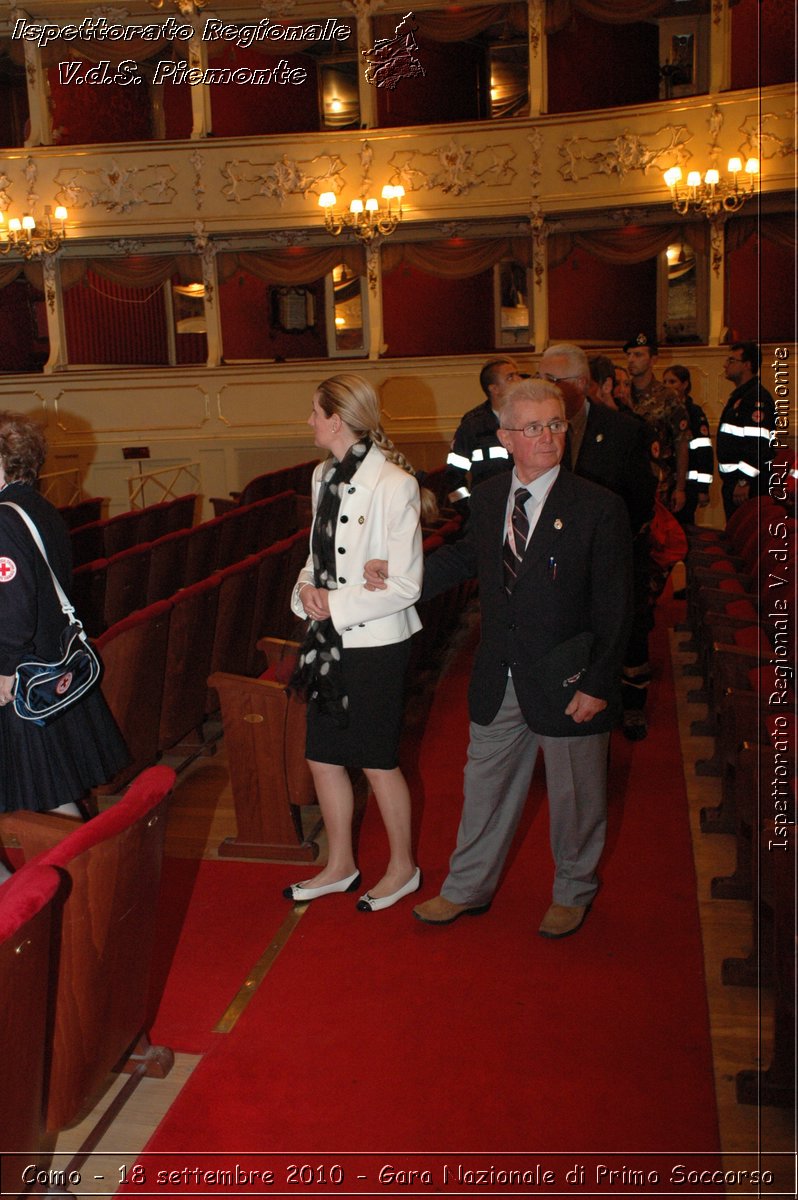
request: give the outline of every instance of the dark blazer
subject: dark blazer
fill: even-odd
[[[427,599],[470,577],[478,576],[481,612],[481,640],[475,659],[469,693],[470,719],[485,726],[498,714],[510,669],[522,711],[532,731],[546,736],[580,736],[604,732],[615,724],[620,713],[619,680],[631,615],[631,534],[623,503],[612,493],[561,469],[543,508],[524,557],[511,597],[504,588],[502,554],[505,512],[512,476],[509,472],[482,483],[472,496],[470,521],[462,540],[437,549],[426,561],[422,599]],[[576,689],[609,702],[607,708],[588,723],[576,723],[563,712]]]
[[[601,404],[591,403],[584,435],[574,469],[576,474],[608,489],[621,497],[626,506],[633,534],[637,534],[652,518],[656,485],[656,479],[651,467],[646,423],[632,415],[617,412]]]
[[[24,522],[12,508],[0,507],[0,557],[13,564],[13,573],[6,567],[5,580],[0,586],[0,674],[12,675],[22,660],[33,653],[46,659],[56,659],[60,654],[60,635],[68,623],[57,598],[49,572]],[[71,584],[71,548],[68,531],[62,518],[55,508],[29,485],[14,482],[0,492],[0,501],[11,501],[26,511],[37,526],[53,569],[68,596]]]

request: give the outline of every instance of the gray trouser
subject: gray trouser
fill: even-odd
[[[464,805],[455,848],[441,893],[451,902],[475,905],[486,903],[492,898],[527,798],[538,749],[543,749],[549,806],[551,848],[556,868],[552,902],[569,906],[590,904],[598,888],[596,870],[606,836],[606,791],[609,733],[571,737],[548,737],[535,734],[529,728],[519,708],[512,681],[510,677],[500,710],[488,727],[471,722],[468,758],[465,770]]]

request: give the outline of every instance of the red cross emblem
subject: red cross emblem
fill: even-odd
[[[14,561],[7,557],[3,556],[0,559],[0,583],[6,583],[12,581],[18,571]]]
[[[71,684],[73,677],[73,672],[68,672],[61,676],[58,680],[55,687],[56,694],[60,696],[67,692]]]

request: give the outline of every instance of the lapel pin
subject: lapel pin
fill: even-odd
[[[554,520],[554,528],[559,531],[563,528],[563,522],[559,517]]]
[[[361,515],[358,519],[358,524],[362,526],[365,522],[365,517]]]
[[[596,442],[599,443],[603,441],[604,439],[604,434],[602,433],[598,433],[596,437]]]

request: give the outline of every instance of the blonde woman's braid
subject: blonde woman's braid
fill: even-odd
[[[388,461],[399,467],[415,478],[416,473],[412,465],[396,447],[379,425],[369,433],[372,441],[384,455]],[[421,513],[422,523],[428,524],[439,518],[439,512],[436,498],[429,488],[420,487]]]

